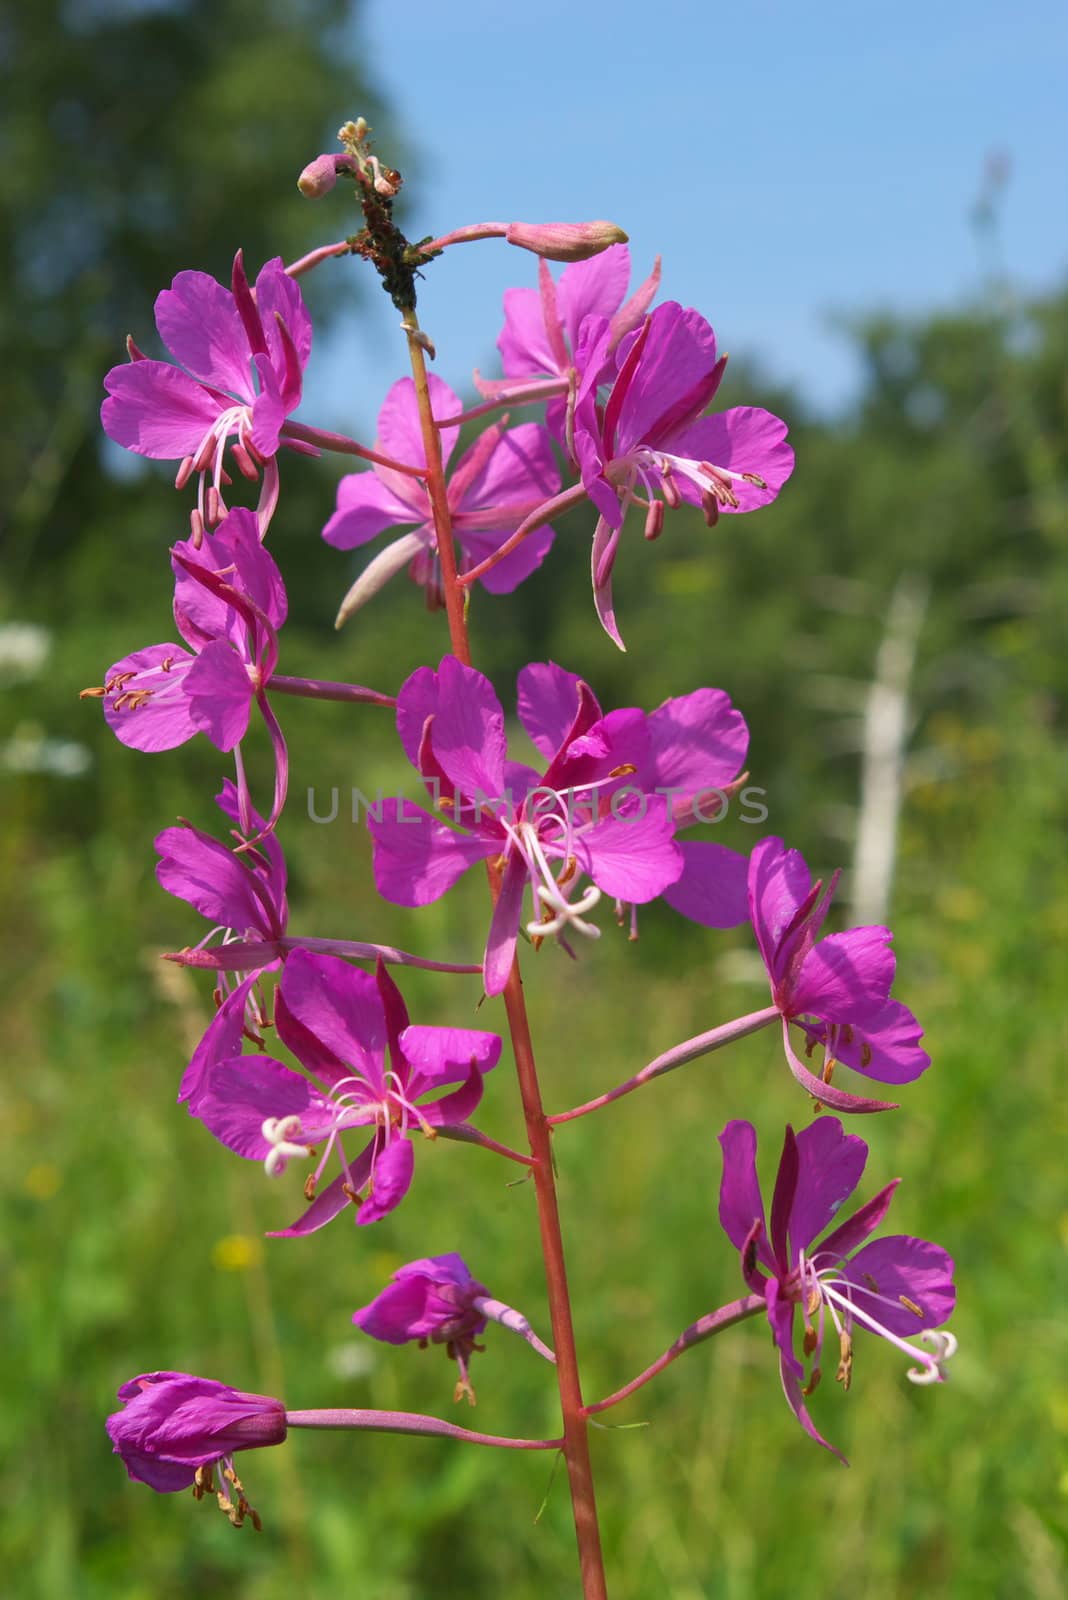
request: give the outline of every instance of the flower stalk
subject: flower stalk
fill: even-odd
[[[658,1077],[715,1050],[758,1031],[776,1021],[779,1016],[777,1008],[769,1007],[734,1020],[687,1040],[656,1058],[630,1079],[599,1096],[567,1111],[550,1115],[547,1120],[551,1126],[571,1121],[614,1102]]]
[[[437,1418],[415,1413],[381,1411],[377,1410],[314,1409],[286,1411],[286,1425],[292,1429],[359,1431],[443,1437],[478,1445],[519,1450],[556,1450],[564,1444],[562,1439],[532,1440],[490,1435],[466,1429]]]
[[[564,1431],[562,1446],[567,1465],[583,1589],[584,1600],[608,1600],[588,1436],[588,1425],[583,1403],[551,1147],[551,1130],[543,1106],[519,966],[515,958],[503,993],[531,1155]],[[443,467],[440,437],[433,414],[423,343],[414,306],[402,308],[427,464],[426,485],[432,508],[452,652],[466,667],[472,664],[466,614],[466,598],[460,583]],[[500,891],[500,877],[489,867],[490,885],[495,901]]]
[[[607,1397],[584,1407],[586,1415],[592,1416],[620,1403],[631,1396],[689,1349],[720,1332],[764,1310],[767,1304],[762,1296],[751,1294],[728,1304],[701,1318],[684,1331],[663,1354],[647,1368],[624,1386]]]

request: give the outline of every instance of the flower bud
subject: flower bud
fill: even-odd
[[[130,1476],[163,1493],[187,1488],[198,1481],[197,1472],[241,1450],[283,1443],[288,1433],[284,1403],[271,1397],[242,1392],[215,1381],[175,1372],[158,1372],[143,1375],[124,1384],[117,1393],[125,1408],[107,1418],[107,1429],[115,1453],[121,1456]]]
[[[345,170],[356,171],[359,165],[352,156],[323,153],[304,168],[297,182],[298,188],[306,198],[319,198],[330,192],[336,183],[338,173]]]
[[[597,255],[614,244],[627,242],[629,236],[614,223],[600,220],[584,223],[562,223],[528,224],[516,222],[508,225],[505,236],[508,242],[531,251],[546,259],[564,262],[578,262]]]
[[[472,1339],[484,1330],[487,1319],[474,1308],[474,1301],[489,1292],[475,1280],[459,1254],[451,1253],[409,1263],[396,1272],[391,1282],[373,1302],[354,1313],[353,1320],[364,1332],[381,1341],[396,1344],[417,1340],[445,1343]]]

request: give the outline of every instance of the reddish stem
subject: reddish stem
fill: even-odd
[[[500,392],[481,403],[463,412],[436,420],[435,425],[439,430],[455,427],[510,405],[540,403],[567,392],[568,378],[549,379],[516,380],[510,387],[506,380],[500,383]]]
[[[358,685],[324,680],[297,678],[273,674],[270,681],[271,691],[297,696],[353,703],[373,704],[386,707],[395,707],[397,698]]]
[[[352,252],[351,240],[343,239],[332,244],[319,247],[285,267],[286,275],[295,278],[325,261]]]
[[[589,1416],[607,1409],[626,1399],[663,1370],[688,1349],[719,1332],[766,1309],[765,1297],[758,1295],[750,1295],[726,1305],[700,1319],[683,1333],[658,1359],[621,1389],[604,1399],[586,1406],[585,1413]]]
[[[503,993],[531,1154],[564,1429],[563,1450],[567,1464],[585,1600],[608,1600],[589,1449],[588,1423],[584,1412],[551,1150],[551,1131],[543,1109],[518,960],[514,961]],[[466,621],[466,597],[460,584],[441,454],[440,437],[433,414],[422,345],[413,307],[403,311],[427,464],[426,485],[432,508],[453,654],[467,666],[472,665]],[[499,892],[499,875],[490,870],[490,886],[495,898]]]
[[[502,238],[506,236],[509,224],[497,222],[488,222],[480,224],[462,227],[419,246],[420,250],[429,254],[441,251],[451,245],[467,242],[473,242],[488,238]]]
[[[460,577],[458,581],[464,589],[480,578],[516,549],[528,536],[555,516],[583,502],[587,497],[585,488],[581,483],[559,493],[543,503],[521,523],[509,538],[487,557]]]
[[[311,445],[319,449],[335,453],[350,454],[379,465],[406,476],[422,479],[425,475],[424,470],[395,460],[363,445],[350,437],[291,421],[284,422],[280,436],[284,440],[288,439]]]
[[[780,1017],[777,1007],[770,1007],[742,1017],[688,1040],[659,1056],[631,1078],[599,1096],[567,1111],[550,1115],[547,1120],[552,1125],[568,1122],[610,1104],[656,1078],[705,1054],[768,1026]]]

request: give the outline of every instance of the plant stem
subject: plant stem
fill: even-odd
[[[564,1430],[563,1449],[567,1465],[585,1600],[608,1600],[589,1448],[588,1423],[584,1412],[552,1158],[551,1131],[543,1109],[519,966],[515,959],[503,993],[531,1154]],[[472,665],[466,621],[466,597],[460,584],[438,432],[433,415],[424,355],[413,306],[403,310],[427,464],[426,485],[432,507],[452,649],[462,664]],[[490,886],[495,898],[499,890],[499,876],[490,871]]]
[[[466,602],[460,586],[442,456],[440,436],[434,420],[427,373],[424,348],[419,339],[419,328],[414,307],[406,307],[402,314],[407,333],[409,354],[416,391],[426,462],[426,489],[431,505],[451,643],[453,653],[466,667],[472,664],[466,621]]]
[[[291,277],[296,278],[325,261],[346,254],[352,253],[352,246],[350,240],[346,238],[329,245],[319,247],[295,261],[285,268],[286,274]]]
[[[683,1332],[679,1337],[658,1359],[621,1389],[604,1399],[586,1406],[585,1411],[588,1416],[603,1411],[623,1401],[657,1375],[688,1349],[719,1332],[766,1309],[766,1301],[762,1295],[750,1295],[722,1307],[700,1319]]]
[[[314,679],[296,678],[273,674],[270,681],[270,691],[298,696],[353,703],[373,704],[388,707],[396,706],[396,697],[375,691],[359,685]]]
[[[659,1076],[714,1050],[768,1026],[781,1015],[775,1006],[745,1016],[687,1040],[656,1058],[630,1079],[599,1096],[567,1111],[550,1115],[547,1119],[550,1125],[565,1123],[608,1105]]]
[[[585,501],[587,497],[585,487],[580,483],[561,492],[544,502],[522,522],[519,526],[497,549],[458,579],[461,586],[466,588],[508,556],[533,532],[554,517]]]
[[[353,455],[408,477],[420,479],[424,476],[423,470],[393,459],[361,444],[348,436],[288,420],[284,423],[280,433],[281,438],[330,452]]]
[[[530,1440],[488,1435],[468,1430],[440,1419],[419,1414],[373,1410],[322,1410],[287,1411],[286,1420],[288,1428],[351,1430],[441,1436],[481,1445],[524,1450],[560,1449],[562,1440]]]

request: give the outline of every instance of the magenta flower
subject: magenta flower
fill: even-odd
[[[130,1476],[160,1492],[173,1492],[193,1486],[196,1496],[217,1491],[219,1505],[237,1527],[248,1515],[258,1529],[259,1518],[249,1505],[233,1466],[233,1455],[238,1451],[280,1444],[287,1436],[286,1410],[282,1402],[271,1397],[239,1391],[216,1381],[174,1372],[154,1372],[128,1381],[117,1392],[125,1408],[109,1417],[106,1425],[115,1453],[121,1457]],[[216,1491],[211,1471],[218,1462],[222,1467],[220,1488]]]
[[[109,398],[102,404],[101,419],[107,436],[130,451],[155,459],[180,461],[179,488],[197,471],[200,479],[194,537],[223,513],[224,458],[227,451],[243,475],[254,479],[268,462],[259,512],[261,528],[265,528],[277,498],[277,473],[274,462],[285,420],[301,402],[303,372],[311,352],[312,327],[300,290],[277,257],[264,265],[251,292],[239,251],[235,258],[230,292],[204,272],[184,271],[155,301],[156,324],[162,341],[180,365],[140,357],[112,369],[104,379]]]
[[[352,1321],[371,1337],[397,1346],[417,1339],[423,1349],[429,1343],[446,1345],[448,1357],[456,1360],[460,1373],[453,1399],[466,1396],[473,1405],[475,1397],[468,1376],[470,1354],[483,1348],[475,1342],[490,1318],[518,1333],[545,1358],[553,1362],[554,1356],[533,1333],[527,1320],[519,1313],[490,1297],[487,1289],[473,1278],[460,1254],[449,1253],[408,1263],[396,1271],[390,1284],[368,1305],[355,1312]]]
[[[462,572],[491,555],[525,518],[559,490],[560,475],[548,435],[541,426],[529,422],[506,432],[502,420],[487,429],[459,459],[447,487],[454,534],[460,546]],[[340,549],[357,548],[389,527],[416,523],[416,529],[386,547],[364,572],[341,611],[346,616],[362,604],[405,564],[435,604],[441,603],[441,583],[431,505],[423,482],[376,463],[373,470],[345,476],[338,485],[336,511],[323,529],[324,540]],[[392,386],[379,413],[376,448],[401,463],[426,468],[414,380],[405,377]],[[553,529],[544,525],[484,577],[485,587],[493,593],[509,593],[542,563],[553,541]],[[461,414],[462,401],[446,383],[431,374],[430,391],[435,415],[441,419]],[[458,426],[441,430],[442,457],[447,466],[459,436]]]
[[[715,843],[676,843],[675,830],[695,820],[702,791],[718,794],[739,770],[748,738],[745,723],[720,691],[704,690],[668,702],[650,716],[634,707],[604,715],[588,684],[551,663],[527,666],[519,676],[519,719],[548,765],[543,773],[507,759],[503,711],[491,684],[481,674],[446,656],[437,672],[425,667],[412,674],[398,694],[397,727],[407,755],[454,827],[403,801],[393,813],[370,818],[376,886],[386,899],[416,907],[438,899],[475,861],[494,860],[501,871],[501,888],[485,945],[484,978],[487,994],[501,993],[508,978],[521,922],[524,890],[531,887],[535,919],[526,926],[533,939],[555,934],[566,947],[571,932],[597,937],[598,929],[584,919],[603,893],[634,906],[662,895],[684,914],[711,926],[732,926],[743,920],[745,859]],[[591,879],[591,887],[577,893],[582,875]]]
[[[838,1119],[822,1117],[796,1135],[788,1126],[772,1201],[769,1235],[755,1166],[756,1132],[748,1122],[732,1121],[720,1136],[724,1162],[719,1205],[720,1224],[741,1255],[743,1275],[752,1293],[765,1297],[786,1398],[803,1428],[813,1439],[845,1460],[817,1431],[804,1402],[820,1381],[820,1361],[828,1318],[836,1334],[839,1360],[835,1377],[848,1389],[853,1371],[853,1329],[858,1326],[887,1340],[916,1363],[906,1375],[920,1385],[943,1381],[942,1362],[955,1353],[956,1341],[949,1332],[933,1333],[952,1313],[955,1302],[952,1259],[936,1244],[908,1236],[891,1236],[863,1243],[884,1218],[899,1180],[893,1181],[817,1244],[816,1240],[857,1185],[867,1161],[868,1147],[859,1136],[845,1134]],[[813,1363],[806,1383],[804,1363],[794,1351],[794,1322],[799,1308],[803,1327],[802,1354]],[[918,1333],[932,1354],[910,1341]]]
[[[662,527],[664,508],[686,502],[702,508],[710,524],[723,512],[749,512],[772,501],[792,471],[794,459],[783,421],[761,408],[740,407],[712,416],[702,416],[718,389],[726,358],[717,359],[714,331],[698,313],[670,302],[661,305],[615,348],[613,325],[604,317],[588,317],[583,324],[575,361],[581,375],[573,417],[574,452],[586,490],[600,514],[593,547],[594,592],[599,616],[610,637],[622,647],[614,617],[611,578],[626,511],[632,503],[646,511],[646,537],[655,538]],[[599,395],[613,359],[614,377],[603,405]]]
[[[616,244],[591,259],[568,266],[555,282],[545,262],[539,262],[539,289],[513,288],[504,292],[505,323],[497,342],[506,379],[485,381],[476,372],[475,385],[488,397],[517,390],[518,380],[553,380],[545,384],[546,395],[562,393],[574,379],[575,356],[584,319],[592,314],[610,320],[611,332],[606,361],[621,339],[641,322],[660,284],[659,258],[651,274],[624,305],[631,269],[630,255],[626,244]],[[564,411],[557,406],[556,428]]]
[[[193,1112],[221,1142],[247,1159],[262,1161],[269,1176],[278,1176],[292,1159],[310,1159],[320,1143],[323,1149],[304,1189],[311,1206],[294,1225],[274,1236],[293,1237],[316,1231],[352,1202],[360,1225],[380,1220],[399,1204],[410,1186],[414,1162],[413,1136],[465,1123],[482,1098],[484,1074],[496,1065],[502,1044],[498,1035],[471,1030],[411,1025],[401,994],[380,960],[374,977],[333,957],[297,950],[288,957],[276,997],[276,1025],[281,1039],[313,1076],[307,1078],[265,1055],[240,1055],[210,1062]],[[371,1140],[352,1162],[345,1154],[343,1136],[352,1129],[373,1129]],[[336,1149],[341,1174],[312,1201],[318,1182]],[[452,1090],[437,1099],[425,1099],[443,1089]]]
[[[278,568],[260,542],[254,513],[238,508],[197,549],[190,540],[177,543],[171,553],[175,573],[174,618],[189,651],[170,642],[144,648],[113,664],[102,690],[85,691],[102,697],[105,718],[120,742],[148,753],[176,748],[201,731],[221,750],[231,751],[247,731],[253,699],[266,706],[264,691],[278,659],[277,632],[287,614],[286,594]],[[277,750],[279,737],[270,719]]]
[[[263,1046],[260,1031],[266,1024],[266,1005],[258,982],[266,972],[276,970],[285,953],[282,944],[288,920],[286,861],[279,842],[254,810],[247,821],[257,844],[235,851],[187,823],[161,831],[154,842],[160,857],[155,871],[161,887],[192,906],[213,925],[190,963],[215,967],[217,1012],[192,1057],[180,1086],[179,1103],[187,1102],[194,1115],[213,1064],[239,1055],[243,1036]],[[227,779],[215,801],[236,826],[240,824],[239,796],[235,785]],[[222,942],[210,950],[204,948],[208,941],[221,932]],[[234,838],[245,845],[242,833],[235,831]]]
[[[237,852],[186,822],[162,831],[154,842],[160,858],[155,869],[158,881],[166,891],[191,905],[214,926],[204,941],[221,931],[223,951],[239,946],[242,963],[273,959],[282,953],[278,942],[284,937],[288,920],[287,871],[283,850],[274,834],[266,833],[264,820],[253,812],[250,822],[258,844]],[[245,841],[238,829],[240,822],[238,790],[228,778],[215,802],[235,826],[233,837],[242,845]],[[230,967],[230,960],[220,960],[220,966]]]
[[[899,1085],[915,1080],[929,1067],[930,1059],[919,1043],[923,1033],[912,1013],[902,1003],[889,999],[895,968],[890,929],[864,926],[817,939],[834,894],[837,872],[824,895],[822,880],[813,883],[802,855],[774,837],[758,842],[750,857],[748,887],[750,914],[757,942],[769,974],[773,1000],[782,1015],[786,1057],[797,1080],[822,1103],[844,1111],[868,1111],[888,1108],[884,1102],[867,1100],[831,1087],[830,1076],[837,1061],[880,1081]],[[823,1076],[811,1074],[793,1051],[788,1032],[792,1022],[806,1034],[806,1054],[818,1045],[825,1049]]]

